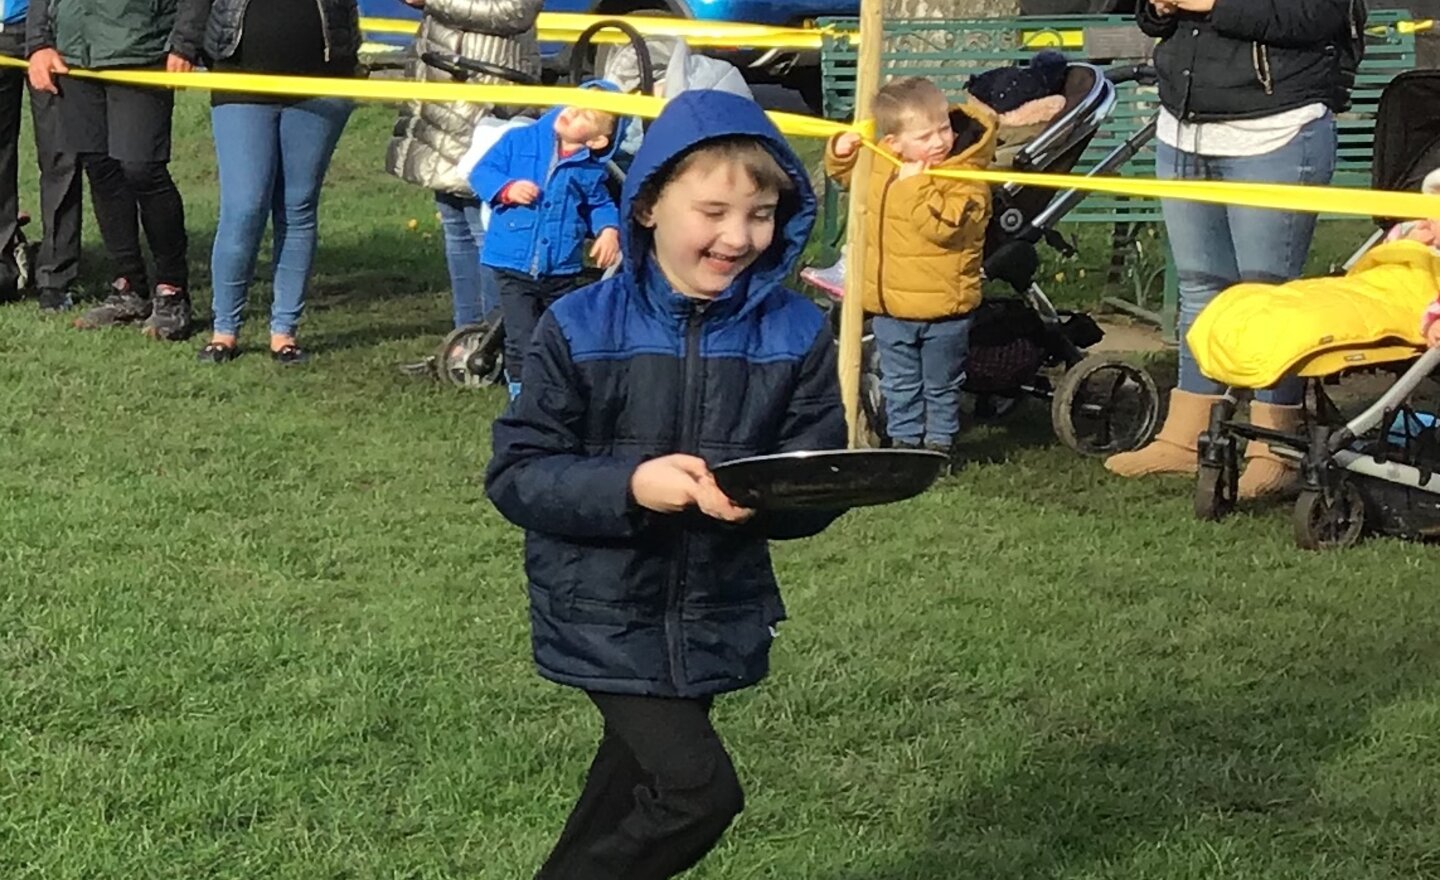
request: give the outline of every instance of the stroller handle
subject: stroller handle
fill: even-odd
[[[524,71],[480,60],[467,58],[458,55],[433,51],[426,51],[421,54],[421,59],[425,64],[444,71],[461,80],[467,80],[478,75],[493,77],[522,85],[539,85],[542,81],[537,77]]]
[[[1119,84],[1131,82],[1147,86],[1155,85],[1158,79],[1155,67],[1150,64],[1137,64],[1107,69],[1105,73],[1107,79],[1114,84]]]

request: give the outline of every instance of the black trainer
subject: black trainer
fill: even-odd
[[[146,319],[151,313],[151,305],[149,300],[137,293],[127,279],[121,278],[112,282],[111,292],[100,305],[90,309],[75,320],[74,326],[81,329],[95,329],[129,323]]]
[[[158,340],[174,341],[186,339],[193,331],[193,319],[190,298],[184,289],[170,285],[162,284],[156,287],[151,314],[142,327],[142,331],[145,335]]]

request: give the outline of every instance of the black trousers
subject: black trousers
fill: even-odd
[[[661,880],[675,876],[696,864],[712,849],[743,806],[743,793],[730,758],[710,721],[710,699],[673,699],[588,693],[605,720],[604,733],[581,794],[553,850],[535,880]]]
[[[28,89],[25,69],[0,68],[0,248],[15,237],[19,210],[18,175],[19,143],[23,94],[29,90],[33,131],[40,176],[39,216],[43,230],[34,271],[36,287],[67,289],[78,276],[81,249],[82,197],[81,177],[76,156],[61,149],[58,119],[53,95]],[[18,27],[0,33],[0,54],[24,58],[25,31]]]
[[[102,154],[84,154],[82,158],[90,182],[95,213],[102,239],[113,263],[113,275],[129,280],[136,292],[146,295],[150,282],[141,246],[140,230],[142,223],[155,263],[154,283],[172,285],[183,289],[188,287],[188,244],[182,198],[164,162],[123,162]]]
[[[557,299],[587,283],[583,275],[549,276],[534,278],[524,274],[491,267],[495,277],[505,331],[504,343],[505,371],[512,386],[520,383],[524,357],[539,319]]]

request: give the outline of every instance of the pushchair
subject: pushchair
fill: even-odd
[[[1081,190],[1056,191],[1013,183],[992,187],[993,216],[987,228],[983,269],[985,279],[1006,283],[1015,295],[987,298],[975,312],[963,391],[972,398],[975,418],[988,421],[1004,416],[1029,396],[1049,401],[1054,432],[1065,445],[1086,456],[1105,456],[1137,448],[1150,441],[1157,427],[1161,404],[1156,382],[1143,368],[1119,359],[1085,351],[1103,338],[1103,329],[1087,314],[1056,308],[1036,281],[1041,241],[1068,257],[1076,252],[1055,227],[1086,196]],[[1064,109],[1014,156],[1013,167],[1020,171],[1070,174],[1116,105],[1116,85],[1128,82],[1154,83],[1154,70],[1145,64],[1105,70],[1090,64],[1072,63],[1067,68]],[[867,324],[862,347],[861,404],[880,445],[887,444],[879,357]],[[1155,136],[1153,121],[1106,154],[1086,175],[1113,174]],[[842,296],[838,288],[822,286],[835,316]]]
[[[1274,453],[1298,463],[1304,485],[1291,514],[1296,543],[1307,550],[1352,546],[1369,532],[1420,540],[1440,533],[1440,424],[1433,415],[1417,410],[1410,399],[1440,363],[1440,351],[1423,353],[1418,334],[1420,309],[1409,309],[1392,334],[1373,333],[1366,343],[1345,347],[1323,343],[1303,353],[1291,373],[1307,380],[1304,420],[1296,433],[1274,431],[1235,421],[1239,395],[1232,387],[1213,408],[1208,429],[1198,438],[1200,467],[1195,496],[1195,514],[1203,520],[1220,520],[1235,509],[1241,441],[1265,441]],[[1374,189],[1416,191],[1427,172],[1440,167],[1440,117],[1432,112],[1440,98],[1440,71],[1426,70],[1401,73],[1384,90],[1377,110],[1372,181]],[[1399,375],[1397,381],[1359,414],[1347,420],[1326,389],[1349,374],[1381,371]],[[1376,217],[1378,230],[1345,264],[1346,270],[1360,270],[1391,253],[1375,247],[1395,221]],[[1433,299],[1434,272],[1421,277],[1429,279],[1426,300]],[[1414,243],[1403,243],[1420,254],[1433,253]]]
[[[459,387],[477,387],[504,383],[504,321],[497,307],[477,323],[456,328],[444,337],[430,361],[437,376]],[[654,90],[654,70],[644,39],[634,27],[620,20],[600,20],[587,27],[577,39],[571,54],[570,81],[576,87],[589,78],[587,67],[593,63],[595,53],[590,49],[597,33],[607,29],[619,30],[634,48],[635,74],[641,91],[648,94]],[[459,56],[425,53],[424,59],[428,64],[447,71],[459,81],[466,81],[478,76],[487,76],[523,85],[539,85],[539,80],[524,72]],[[625,173],[613,160],[610,164],[610,194],[618,201]],[[602,270],[587,268],[580,273],[586,283],[601,280]],[[513,108],[495,108],[496,116],[514,116]]]

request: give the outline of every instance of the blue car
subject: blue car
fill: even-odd
[[[582,13],[619,17],[632,13],[639,15],[671,15],[702,21],[707,20],[785,26],[799,26],[814,19],[831,16],[858,16],[860,0],[547,0],[544,9],[549,12]],[[732,62],[744,70],[749,81],[782,83],[800,91],[808,103],[819,108],[818,53],[792,50],[718,50],[705,48],[698,51]],[[399,0],[358,0],[362,17],[419,20],[421,12]],[[568,46],[551,43],[540,46],[547,68],[554,72],[561,71],[568,62]],[[367,34],[367,41],[401,47],[407,38],[393,35]]]

